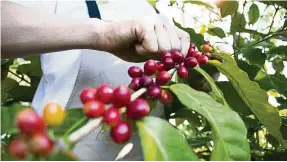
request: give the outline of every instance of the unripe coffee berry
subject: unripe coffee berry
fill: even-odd
[[[205,44],[201,46],[202,51],[205,52],[209,52],[213,49],[209,46],[211,45]]]
[[[165,90],[162,90],[161,93],[159,100],[162,104],[168,104],[172,102],[172,98],[173,98],[169,91]]]
[[[117,87],[114,91],[113,101],[113,105],[117,108],[120,108],[129,104],[130,103],[131,93],[130,89],[128,87],[124,86],[121,86]]]
[[[153,75],[157,70],[157,68],[156,61],[152,60],[147,60],[144,65],[144,73],[147,75]]]
[[[12,141],[9,146],[8,151],[9,149],[9,154],[13,157],[17,159],[25,159],[29,153],[29,148],[28,144],[26,140],[20,136],[21,137],[18,137],[12,140]]]
[[[89,88],[85,88],[81,93],[80,98],[83,104],[84,104],[89,101],[95,100],[97,90],[95,89],[97,88],[87,87]]]
[[[97,90],[96,97],[96,99],[101,101],[106,104],[111,103],[113,100],[113,93],[114,91],[112,87],[107,84],[102,84],[102,86],[101,84]]]
[[[110,109],[106,110],[103,117],[104,117],[103,120],[106,124],[112,127],[113,127],[119,124],[120,120],[121,120],[121,116],[119,111],[117,110],[119,109],[113,108],[108,108]]]
[[[208,57],[203,55],[202,56],[198,58],[198,63],[201,65],[206,64],[208,61]]]
[[[140,77],[136,77],[135,79],[134,77],[129,85],[130,88],[136,91],[143,87],[143,79]]]
[[[33,135],[31,139],[31,145],[32,151],[38,155],[46,155],[52,151],[53,150],[53,146],[54,146],[53,142],[47,135],[42,133],[38,133],[38,134]]]
[[[172,58],[166,58],[163,60],[164,66],[164,68],[167,70],[174,68],[175,64],[175,63]]]
[[[188,70],[184,65],[180,65],[177,70],[177,73],[180,78],[188,78]]]
[[[126,121],[120,121],[120,123],[116,126],[112,128],[110,133],[111,137],[113,140],[115,142],[120,144],[125,142],[129,140],[131,136],[132,132],[131,127]]]
[[[136,66],[132,66],[128,69],[128,73],[131,78],[140,77],[143,75],[143,71],[140,67]]]
[[[172,52],[173,56],[173,61],[177,64],[179,64],[183,62],[184,60],[184,55],[180,52],[178,51],[174,51]]]
[[[48,126],[53,126],[53,127],[61,125],[63,123],[66,116],[66,112],[64,108],[59,104],[54,102],[52,102],[47,104],[46,104],[43,111],[43,118],[45,122]]]
[[[148,97],[152,99],[158,99],[160,96],[161,92],[161,88],[158,86],[155,85],[151,86],[148,90]]]
[[[45,132],[46,128],[44,121],[35,111],[29,108],[25,108],[18,113],[16,117],[16,121],[17,125],[21,132],[25,133],[26,134],[32,135],[32,134]]]
[[[105,106],[104,103],[98,100],[94,100],[96,101],[90,101],[84,104],[83,111],[84,115],[90,118],[95,118],[99,117],[103,115],[105,110]]]
[[[149,114],[150,110],[150,107],[147,101],[143,99],[139,98],[129,104],[127,107],[126,113],[128,118],[131,119],[138,120],[145,116]]]
[[[164,65],[164,63],[162,62],[157,62],[157,70],[158,72],[163,71],[165,70]]]
[[[212,57],[212,54],[210,52],[206,52],[202,55],[209,57],[208,58]]]
[[[162,71],[157,75],[156,80],[156,84],[159,85],[164,85],[168,83],[169,83],[169,82],[171,79],[171,75],[166,71]]]
[[[184,60],[184,65],[189,68],[192,68],[198,65],[198,62],[196,58],[192,57],[189,57]]]
[[[163,61],[165,58],[172,58],[172,53],[168,51],[164,51],[166,52],[162,52],[161,57]]]
[[[152,77],[150,76],[143,76],[142,79],[143,85],[144,87],[148,87],[155,84],[154,83],[154,82]]]

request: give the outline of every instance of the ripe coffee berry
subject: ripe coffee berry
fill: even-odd
[[[137,90],[138,90],[143,87],[143,79],[140,77],[136,77],[135,79],[134,77],[129,85],[130,88],[136,91]]]
[[[162,52],[162,53],[161,57],[163,61],[165,58],[172,58],[172,53],[168,51]]]
[[[184,65],[187,67],[192,68],[198,65],[198,62],[196,58],[192,57],[189,57],[184,60]]]
[[[43,119],[33,110],[29,108],[28,108],[21,110],[17,115],[16,119],[17,125],[21,132],[31,135],[37,133],[41,132],[45,132],[46,127]]]
[[[173,61],[178,64],[182,63],[184,60],[184,56],[181,52],[177,51],[173,51],[172,54],[173,52]]]
[[[193,43],[191,43],[189,48],[191,48],[195,49],[196,47],[197,46]]]
[[[138,120],[145,116],[149,114],[150,110],[150,107],[147,101],[143,99],[137,98],[139,99],[137,99],[129,104],[127,107],[126,113],[128,118],[131,119]]]
[[[128,123],[124,121],[120,121],[120,123],[116,126],[112,128],[110,134],[114,142],[118,143],[120,143],[118,144],[123,143],[129,140],[131,136],[132,132],[131,127]]]
[[[104,114],[105,108],[104,103],[98,100],[94,100],[96,101],[90,101],[84,104],[83,111],[84,115],[90,118],[96,118],[102,116]]]
[[[15,158],[18,159],[25,159],[29,153],[29,148],[28,144],[26,140],[20,136],[21,137],[18,137],[12,140],[12,141],[9,146],[8,151],[9,149],[9,154]]]
[[[166,71],[162,71],[157,75],[156,80],[156,84],[159,85],[164,85],[168,83],[171,79],[171,75]]]
[[[142,79],[143,85],[144,87],[148,87],[155,84],[154,83],[154,82],[152,77],[150,76],[143,76]]]
[[[172,58],[166,58],[163,60],[164,66],[164,68],[167,70],[174,68],[175,64],[175,63]]]
[[[81,93],[80,98],[83,104],[89,101],[95,100],[97,90],[95,89],[97,88],[87,87],[89,88],[85,88]]]
[[[121,116],[119,111],[117,110],[119,109],[113,108],[108,108],[110,109],[106,110],[103,117],[105,118],[103,119],[106,124],[112,127],[113,127],[119,124],[120,120],[121,120]]]
[[[114,90],[113,103],[115,107],[120,108],[129,104],[130,103],[131,93],[130,89],[128,87],[124,86],[120,86],[118,87]]]
[[[148,97],[152,99],[158,99],[160,96],[161,92],[161,88],[158,86],[155,85],[151,86],[148,90]]]
[[[54,146],[53,142],[47,135],[42,133],[38,133],[38,134],[33,135],[31,139],[31,145],[32,151],[38,155],[46,155],[52,151],[53,150],[53,146]]]
[[[188,51],[188,53],[186,57],[192,57],[192,53],[195,52],[195,49],[190,47]]]
[[[188,70],[184,65],[180,65],[177,70],[177,73],[180,78],[188,78]]]
[[[66,116],[66,113],[64,109],[60,104],[52,102],[45,105],[43,113],[43,118],[45,122],[48,126],[58,126],[62,124]]]
[[[203,55],[202,56],[198,58],[198,63],[201,65],[206,64],[208,61],[208,57]]]
[[[111,103],[113,99],[113,93],[114,91],[112,87],[107,84],[102,84],[102,86],[101,84],[97,90],[96,97],[96,99],[101,101],[106,104]]]
[[[163,71],[165,70],[164,65],[164,63],[162,62],[157,62],[157,70],[158,72]]]
[[[201,46],[202,51],[205,52],[209,52],[213,49],[209,46],[211,45],[205,44]]]
[[[157,70],[157,68],[156,61],[152,60],[147,60],[144,65],[144,73],[147,75],[153,75]]]
[[[165,90],[162,90],[161,93],[159,100],[162,104],[168,104],[172,102],[172,98],[173,98],[169,91]]]
[[[191,53],[191,56],[197,59],[201,56],[201,53],[199,51],[195,51]]]
[[[143,70],[137,66],[132,66],[128,69],[128,73],[131,78],[140,77],[143,75]]]

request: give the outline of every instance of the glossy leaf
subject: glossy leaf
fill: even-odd
[[[217,56],[224,60],[224,64],[214,59],[208,62],[219,69],[218,70],[226,76],[239,95],[243,100],[249,107],[255,115],[266,127],[270,134],[277,138],[278,141],[282,142],[282,136],[280,132],[281,121],[278,110],[276,108],[269,104],[268,100],[268,96],[266,92],[260,88],[256,82],[249,80],[248,75],[237,66],[235,60],[231,56],[224,54],[216,54]]]
[[[218,37],[222,38],[226,37],[226,35],[222,28],[216,27],[212,28],[209,28],[207,32],[209,34],[214,36],[218,36]]]
[[[225,99],[223,94],[222,92],[217,86],[214,81],[209,74],[199,67],[195,67],[194,70],[195,70],[205,77],[205,78],[208,82],[210,86],[212,89],[212,90],[217,97],[217,101],[221,103],[227,107],[229,108],[229,106]]]
[[[261,69],[257,66],[251,65],[245,61],[241,60],[238,60],[237,64],[239,68],[248,74],[250,80],[254,80],[255,77],[260,70]]]
[[[196,155],[189,146],[183,137],[178,130],[177,130],[171,125],[166,121],[162,119],[156,117],[148,116],[136,122],[137,127],[139,132],[139,135],[141,139],[141,143],[143,152],[144,160],[153,161],[189,161],[194,160],[198,161],[199,160]]]
[[[250,159],[250,151],[247,139],[247,132],[244,124],[239,115],[235,112],[227,108],[221,104],[213,100],[210,96],[203,92],[194,90],[187,85],[183,84],[174,84],[170,86],[171,91],[175,94],[182,104],[186,106],[190,110],[194,110],[207,119],[212,128],[213,135],[214,149],[211,156],[211,160],[248,160]]]
[[[259,18],[260,14],[259,16],[259,9],[257,5],[253,3],[250,7],[248,13],[249,20],[249,24],[253,24],[256,23]]]
[[[237,12],[235,16],[232,20],[230,30],[232,32],[240,32],[245,31],[244,28],[245,30],[246,21],[244,15],[238,12]]]
[[[250,64],[259,66],[260,68],[263,64],[264,65],[266,59],[266,55],[262,53],[262,50],[257,48],[250,48],[244,51],[243,52],[243,56],[247,59]]]
[[[221,1],[217,3],[216,4],[219,9],[220,9],[221,17],[223,18],[229,15],[231,15],[235,13],[237,11],[238,7],[238,2],[236,1]]]

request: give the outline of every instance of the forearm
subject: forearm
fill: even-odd
[[[11,2],[2,2],[2,24],[1,26],[2,34],[1,38],[2,44],[1,50],[3,58],[22,57],[28,55],[32,55],[57,51],[75,49],[84,49],[91,48],[91,40],[98,40],[91,37],[100,37],[100,34],[94,34],[97,33],[101,33],[104,28],[105,24],[103,21],[96,19],[90,19],[74,20],[67,18],[46,14],[39,11],[27,8]]]

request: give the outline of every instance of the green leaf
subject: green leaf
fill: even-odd
[[[22,86],[18,86],[9,91],[9,93],[15,101],[32,102],[33,97],[36,91],[36,88],[32,87]]]
[[[217,101],[220,103],[221,103],[227,107],[229,108],[229,106],[225,99],[225,98],[222,92],[216,85],[214,81],[209,74],[199,67],[195,67],[194,70],[195,70],[205,77],[205,78],[208,82],[210,85],[212,89],[212,90],[217,97]]]
[[[9,69],[10,65],[13,64],[14,60],[12,59],[7,60],[9,59],[2,60],[1,58],[1,80],[5,79],[7,76]]]
[[[25,74],[29,76],[34,76],[41,77],[42,75],[41,65],[40,58],[39,56],[31,56],[23,58],[28,61],[32,61],[31,62],[30,64],[24,64],[19,66],[18,69],[19,72]]]
[[[190,43],[195,43],[198,49],[200,49],[201,45],[205,44],[205,41],[203,35],[199,34],[198,34],[193,30],[195,29],[189,28],[185,28],[183,27],[178,23],[173,20],[173,21],[175,25],[176,26],[181,29],[187,32],[187,33],[191,36],[189,37],[193,39],[190,39]]]
[[[187,143],[182,135],[171,125],[166,121],[162,119],[156,117],[148,116],[136,122],[139,131],[139,135],[141,139],[141,143],[143,152],[144,160],[153,161],[189,161],[194,160],[198,161],[199,160],[196,155],[191,149]]]
[[[249,48],[243,51],[243,56],[247,59],[250,64],[259,66],[260,68],[263,64],[264,65],[266,59],[266,55],[262,53],[262,50],[257,48]]]
[[[245,29],[246,21],[244,15],[238,12],[237,13],[232,20],[231,24],[230,31],[234,33],[235,32],[241,32],[246,31]]]
[[[9,78],[4,78],[6,79],[2,80],[1,85],[1,102],[4,103],[7,99],[11,99],[13,97],[9,94],[9,90],[10,91],[14,88],[19,86],[19,84],[16,80]]]
[[[218,37],[222,38],[226,37],[225,33],[222,28],[216,27],[212,28],[208,28],[208,29],[207,33],[214,36],[218,36]]]
[[[184,1],[184,3],[188,3],[193,4],[204,6],[208,8],[213,9],[213,7],[209,4],[201,1],[195,0],[188,0]]]
[[[269,52],[267,53],[271,54],[274,54],[283,55],[287,56],[287,46],[277,46],[279,47],[275,47],[271,48]]]
[[[216,4],[219,9],[220,9],[221,17],[223,18],[229,15],[231,15],[237,11],[238,7],[238,2],[236,1],[221,1],[217,3]]]
[[[255,77],[260,70],[260,68],[256,66],[248,64],[247,62],[242,60],[238,60],[238,67],[242,70],[248,74],[250,80],[254,80]]]
[[[259,18],[260,14],[259,16],[259,9],[257,5],[253,3],[250,7],[248,13],[249,20],[249,24],[253,24],[256,23]]]
[[[156,2],[158,1],[154,0],[147,0],[150,5],[155,8],[156,6]]]
[[[213,100],[210,96],[203,92],[194,90],[187,85],[183,84],[174,84],[170,86],[171,90],[177,97],[181,102],[184,105],[190,110],[194,110],[207,119],[212,128],[214,145],[214,150],[212,153],[210,160],[217,160],[215,161],[224,160],[222,161],[231,160],[250,160],[250,151],[248,142],[246,138],[247,134],[247,131],[243,122],[238,114],[232,110],[227,108],[221,104]]]
[[[16,125],[16,120],[15,120],[17,113],[21,110],[26,107],[18,103],[13,103],[5,106],[1,106],[1,134],[8,133],[17,133],[19,131]]]
[[[247,106],[241,98],[236,91],[232,86],[230,82],[223,81],[225,82],[217,82],[217,86],[220,88],[224,95],[226,100],[232,109],[240,114],[242,114],[246,116],[251,115],[252,113],[248,106]]]
[[[283,61],[284,60],[278,59],[274,59],[272,62],[272,66],[274,69],[275,70],[278,72],[279,72],[283,71],[284,67],[285,67]]]
[[[277,138],[278,142],[282,143],[282,136],[280,132],[281,121],[278,110],[274,107],[269,104],[268,100],[268,96],[266,92],[260,88],[257,83],[249,80],[248,75],[237,66],[235,60],[231,56],[224,54],[216,54],[216,56],[224,60],[224,63],[214,60],[209,61],[209,63],[218,68],[219,71],[225,75],[236,90],[239,95],[243,100],[249,107],[255,115],[266,127],[270,134]]]
[[[65,119],[63,123],[63,124],[58,127],[54,128],[55,135],[59,136],[63,136],[66,131],[70,130],[74,125],[84,118],[84,116],[81,108],[71,108],[66,110],[67,114]],[[78,128],[79,128],[85,124],[85,122],[81,122],[78,126],[72,129],[75,130]]]

